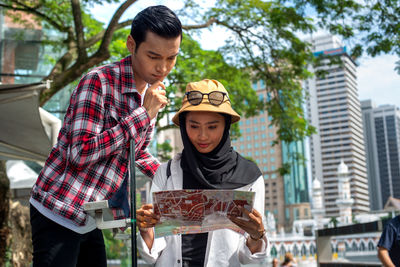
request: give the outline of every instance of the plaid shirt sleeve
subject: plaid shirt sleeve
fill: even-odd
[[[70,162],[78,169],[83,169],[104,159],[110,156],[121,152],[126,145],[131,135],[137,136],[148,127],[150,120],[146,112],[135,110],[137,116],[129,116],[123,119],[113,127],[108,129],[103,129],[105,109],[102,94],[102,85],[97,73],[93,72],[85,76],[80,82],[74,95],[71,100],[72,113],[71,124],[71,141]]]
[[[147,148],[151,140],[151,138],[154,128],[154,123],[152,123],[147,133],[146,139],[143,145],[139,151],[135,154],[136,160],[136,166],[140,169],[142,173],[151,178],[153,178],[155,173],[158,168],[160,164],[158,160],[150,154],[147,150]]]

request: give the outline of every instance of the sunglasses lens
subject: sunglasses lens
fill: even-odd
[[[219,105],[223,102],[224,96],[225,95],[221,92],[215,91],[216,92],[212,92],[208,95],[209,101],[212,105]]]
[[[190,92],[187,96],[187,98],[190,104],[195,105],[199,105],[202,101],[203,96],[202,93],[194,91]]]

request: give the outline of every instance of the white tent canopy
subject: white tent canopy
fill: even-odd
[[[61,124],[59,119],[40,108],[38,102],[40,91],[46,88],[46,84],[40,83],[21,85],[16,84],[12,85],[4,85],[0,84],[0,160],[8,160],[15,159],[44,162],[56,140]]]
[[[24,161],[20,160],[8,160],[6,163],[7,175],[10,181],[10,188],[12,189],[16,189],[31,188],[37,179],[38,175],[38,173],[37,173],[24,163]]]

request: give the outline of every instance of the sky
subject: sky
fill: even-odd
[[[359,65],[357,69],[357,76],[359,100],[371,99],[378,105],[390,104],[400,107],[400,75],[395,72],[395,62],[400,60],[396,55],[383,55],[373,58],[364,56],[357,61]],[[219,28],[214,27],[210,30],[207,29],[202,31],[202,35],[198,39],[203,49],[210,50],[216,49],[224,44],[227,33]],[[105,23],[109,21],[114,12],[110,12],[117,9],[118,5],[114,4],[102,4],[104,5],[94,6],[91,10],[95,18]],[[149,6],[157,4],[165,4],[166,1],[149,0],[145,1],[138,1],[127,10],[120,21],[132,18],[141,10]],[[167,6],[174,10],[181,7],[180,1],[168,1]]]

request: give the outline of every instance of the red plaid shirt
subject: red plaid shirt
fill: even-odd
[[[86,75],[82,79],[72,94],[64,122],[59,134],[57,143],[53,148],[32,190],[31,197],[49,210],[70,220],[80,226],[84,226],[88,215],[83,211],[83,202],[110,199],[119,188],[128,171],[129,157],[129,141],[134,137],[136,148],[136,166],[146,175],[152,178],[159,165],[158,161],[146,151],[155,125],[151,122],[147,112],[141,105],[141,95],[136,91],[132,68],[131,56],[129,56],[118,62],[93,69]]]

